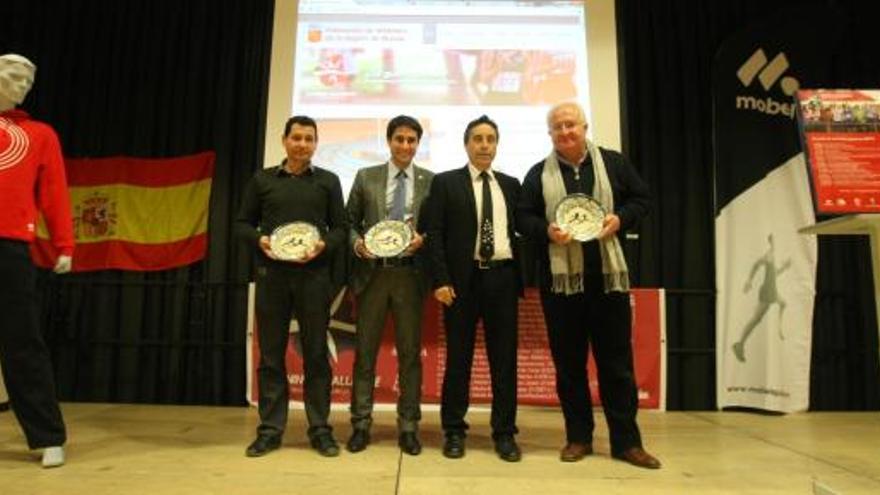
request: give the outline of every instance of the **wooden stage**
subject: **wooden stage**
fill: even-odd
[[[567,494],[880,494],[880,413],[808,413],[780,416],[735,412],[640,412],[639,420],[647,450],[661,459],[664,467],[657,471],[643,470],[609,458],[605,420],[597,410],[596,454],[577,463],[559,463],[558,451],[564,441],[561,413],[555,409],[520,408],[518,421],[524,460],[516,465],[500,461],[493,452],[486,411],[471,411],[466,457],[449,461],[441,455],[442,437],[437,409],[425,410],[421,436],[426,450],[418,457],[402,455],[397,448],[394,412],[377,412],[372,444],[363,452],[353,455],[344,450],[338,458],[323,458],[308,448],[302,410],[293,411],[282,449],[261,458],[245,458],[244,450],[253,437],[258,413],[252,408],[64,403],[63,408],[68,427],[67,464],[61,468],[41,469],[38,453],[28,451],[12,412],[0,413],[0,495],[35,494],[319,494],[323,495],[418,494],[562,495]],[[339,408],[332,417],[337,439],[343,444],[350,432],[347,411]]]

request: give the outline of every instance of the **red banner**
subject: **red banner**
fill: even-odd
[[[662,289],[633,289],[631,293],[631,306],[633,313],[633,349],[640,408],[665,409],[665,350],[664,293]],[[550,353],[538,291],[527,290],[525,299],[519,301],[518,400],[523,405],[558,405],[555,389],[555,371]],[[350,299],[341,295],[334,304],[333,315],[328,335],[333,368],[332,402],[347,404],[350,400],[354,354],[354,325],[348,316],[352,314]],[[445,364],[445,345],[442,310],[432,298],[428,298],[423,317],[423,403],[439,403]],[[395,404],[397,399],[397,371],[392,322],[388,319],[377,363],[375,398],[377,404]],[[491,385],[482,329],[478,330],[471,384],[471,404],[487,404],[491,402]],[[287,365],[291,400],[302,401],[302,364],[294,325],[287,356]],[[259,350],[254,332],[258,331],[252,309],[249,318],[251,325],[248,334],[248,401],[257,404],[256,366],[259,361]],[[590,356],[589,371],[594,404],[600,404],[594,361]],[[250,298],[253,308],[253,293]]]
[[[66,168],[71,197],[76,244],[73,260],[73,271],[116,269],[143,271],[162,270],[186,265],[204,258],[207,250],[207,231],[208,209],[215,157],[213,151],[194,155],[162,159],[144,159],[125,157],[115,157],[95,159],[66,159]],[[45,228],[40,226],[31,252],[38,266],[51,267],[57,256],[48,240]]]

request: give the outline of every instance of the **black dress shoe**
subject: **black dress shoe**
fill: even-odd
[[[346,449],[350,452],[355,453],[365,450],[370,442],[370,436],[369,431],[365,429],[357,428],[353,432],[346,445]]]
[[[519,462],[522,456],[521,451],[514,439],[512,435],[505,435],[495,438],[495,451],[502,460],[509,462]]]
[[[465,437],[460,434],[451,434],[446,436],[443,448],[443,455],[448,458],[453,459],[462,458],[465,454]]]
[[[0,412],[10,411],[10,403],[7,401],[3,402],[0,402]]]
[[[246,457],[258,457],[263,456],[274,450],[278,449],[281,444],[281,436],[272,436],[260,435],[246,448]]]
[[[404,432],[399,435],[398,443],[401,450],[405,453],[415,456],[420,454],[422,450],[422,446],[417,436],[416,432]]]
[[[313,437],[310,441],[311,446],[321,455],[325,457],[334,457],[338,456],[340,452],[338,444],[330,433],[324,433]]]

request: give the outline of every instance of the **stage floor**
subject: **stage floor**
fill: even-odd
[[[378,412],[369,449],[356,455],[343,451],[338,458],[324,459],[308,448],[302,411],[293,411],[282,449],[261,458],[245,458],[244,449],[252,439],[257,421],[256,409],[234,408],[68,403],[62,405],[69,431],[66,466],[55,469],[41,469],[37,452],[29,452],[12,413],[0,413],[0,492],[4,494],[264,494],[269,493],[326,494],[493,494],[497,495],[626,494],[878,494],[880,488],[880,413],[809,413],[781,416],[725,412],[640,412],[639,420],[647,449],[661,459],[664,468],[657,471],[639,469],[609,458],[605,421],[597,411],[596,454],[574,464],[558,462],[558,451],[564,441],[561,413],[555,409],[520,408],[518,421],[524,458],[519,464],[504,463],[494,455],[486,411],[471,412],[466,456],[458,461],[444,458],[437,410],[426,410],[422,426],[423,454],[416,457],[401,455],[397,447],[394,412]],[[332,418],[341,445],[349,435],[347,411],[336,410]]]

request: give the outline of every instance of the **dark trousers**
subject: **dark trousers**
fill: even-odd
[[[30,258],[29,245],[25,242],[0,238],[0,280],[4,287],[3,294],[0,298],[0,358],[10,402],[31,449],[63,445],[66,440],[66,431],[57,399],[53,371],[49,353],[39,328],[39,314],[36,284],[36,270]]]
[[[259,408],[261,423],[257,430],[259,435],[280,436],[285,430],[288,414],[289,391],[285,358],[289,337],[289,325],[292,317],[297,318],[304,366],[304,404],[309,427],[308,432],[309,438],[332,431],[328,422],[332,377],[327,342],[331,288],[329,273],[325,267],[313,267],[279,266],[280,262],[267,267],[258,267],[256,289],[257,336],[260,349],[260,360],[258,368]]]
[[[604,293],[601,276],[586,276],[584,293],[569,296],[553,294],[543,289],[541,296],[551,351],[556,371],[557,392],[563,411],[568,442],[592,443],[594,424],[587,369],[587,358],[591,343],[596,364],[602,404],[609,429],[612,454],[620,453],[631,447],[641,446],[641,437],[636,421],[638,402],[634,375],[631,342],[631,311],[628,293]]]
[[[376,362],[388,310],[393,317],[398,366],[398,380],[399,394],[397,406],[398,428],[401,432],[416,432],[421,415],[420,407],[422,378],[421,345],[421,324],[424,296],[421,273],[413,266],[400,267],[376,268],[367,286],[357,297],[357,344],[353,375],[353,386],[351,404],[351,421],[354,428],[369,429],[372,423],[373,397],[376,369]]]
[[[488,359],[490,368],[492,396],[491,426],[494,436],[517,434],[516,421],[517,391],[517,341],[518,291],[517,276],[513,263],[486,270],[474,269],[471,287],[467,290],[456,289],[459,294],[452,305],[444,308],[444,317],[446,340],[446,362],[441,401],[441,416],[442,426],[446,434],[463,434],[468,428],[465,418],[469,405],[470,382],[478,318],[482,318]]]

